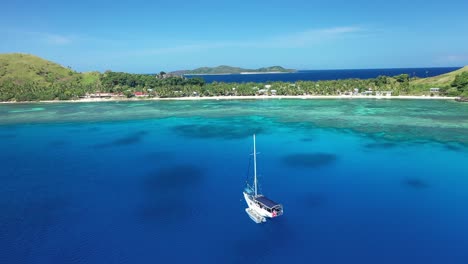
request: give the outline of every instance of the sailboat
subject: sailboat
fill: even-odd
[[[283,207],[280,203],[275,202],[263,195],[258,193],[257,171],[256,158],[257,153],[256,150],[256,139],[254,133],[253,138],[253,149],[254,171],[254,175],[253,188],[248,183],[243,193],[246,202],[249,208],[245,208],[246,212],[253,221],[257,223],[261,223],[266,222],[266,218],[274,218],[279,216],[283,214]]]

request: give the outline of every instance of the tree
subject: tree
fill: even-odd
[[[409,75],[407,74],[401,74],[393,77],[398,81],[396,82],[402,83],[409,82]]]
[[[451,85],[451,86],[456,88],[460,93],[466,91],[468,91],[468,72],[464,72],[462,73],[457,75]]]
[[[125,92],[124,90],[124,95],[128,98],[134,97],[134,93],[130,90],[126,90]]]
[[[378,76],[376,79],[375,77],[375,81],[374,81],[376,85],[377,86],[379,87],[388,84],[388,77],[386,76]]]

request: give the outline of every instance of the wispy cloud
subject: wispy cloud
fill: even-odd
[[[25,43],[31,43],[29,44],[39,43],[56,46],[60,45],[67,45],[73,43],[77,38],[76,36],[60,34],[46,32],[36,31],[28,31],[13,29],[0,29],[0,33],[4,33],[7,35],[14,36],[18,40],[20,40]]]
[[[468,64],[468,54],[448,54],[450,55],[445,55],[438,58],[438,61],[444,63],[455,63]]]
[[[366,30],[360,27],[354,26],[348,26],[344,27],[336,27],[317,29],[311,29],[300,32],[293,33],[293,34],[277,36],[268,41],[275,47],[285,47],[283,48],[309,46],[332,41],[332,40],[345,37],[350,36],[357,33],[363,32]]]
[[[61,35],[44,33],[38,33],[37,35],[43,39],[46,42],[53,45],[66,45],[72,43],[73,39],[73,37]]]
[[[194,44],[178,45],[173,46],[169,47],[164,47],[149,49],[138,49],[134,51],[130,51],[131,55],[156,55],[174,53],[182,53],[199,51],[209,49],[218,48],[222,48],[226,47],[233,46],[233,43],[223,42],[199,42]]]
[[[245,48],[257,49],[266,48],[293,48],[308,47],[325,43],[332,43],[336,40],[358,35],[367,31],[365,28],[357,26],[343,26],[339,27],[313,28],[297,32],[274,35],[269,35],[259,36],[255,39],[245,39],[209,41],[199,40],[193,41],[176,41],[180,44],[176,44],[169,46],[157,46],[153,48],[142,47],[137,44],[130,50],[119,50],[119,56],[145,56],[154,55],[191,53],[214,49]],[[120,41],[68,34],[61,34],[49,32],[13,30],[8,30],[6,33],[15,35],[26,43],[33,43],[52,46],[65,46],[78,43],[81,45],[93,45],[97,43],[101,46],[104,44],[110,45],[119,44]],[[107,51],[101,51],[101,57]]]
[[[220,48],[289,48],[306,47],[329,42],[361,33],[366,32],[366,29],[358,26],[346,26],[344,27],[335,27],[315,29],[311,29],[290,34],[286,34],[271,36],[265,36],[252,40],[240,40],[218,41],[200,41],[187,44],[177,45],[169,47],[160,47],[149,49],[140,49],[130,52],[133,55],[154,55],[176,53],[187,53]]]

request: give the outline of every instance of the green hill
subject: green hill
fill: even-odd
[[[69,81],[70,79],[77,78],[80,74],[72,70],[55,63],[43,59],[36,56],[25,54],[14,53],[12,54],[0,54],[0,84],[4,84],[6,82],[13,82],[19,84],[30,82],[48,86],[55,82],[60,82]]]
[[[265,72],[293,72],[296,70],[290,69],[286,69],[280,66],[277,66],[265,67],[257,69],[248,69],[223,65],[215,67],[203,67],[192,70],[177,71],[173,73],[184,74],[232,74],[247,73],[260,72],[258,73]]]
[[[58,64],[38,57],[33,55],[16,53],[10,54],[0,54],[0,101],[17,100],[17,101],[32,100],[44,100],[67,99],[78,94],[83,94],[83,87],[93,85],[99,81],[99,73],[79,73],[69,68],[64,67]]]
[[[426,78],[415,78],[410,81],[411,91],[413,95],[432,94],[429,89],[434,88],[439,88],[440,94],[450,96],[468,96],[468,65],[460,69],[440,75]]]
[[[431,85],[435,87],[444,86],[449,86],[454,81],[456,76],[465,72],[468,72],[468,66],[463,67],[463,68],[444,74],[432,77],[417,79],[411,81],[412,84],[417,85]]]

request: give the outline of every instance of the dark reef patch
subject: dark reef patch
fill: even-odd
[[[194,124],[192,125],[179,125],[172,128],[175,133],[182,136],[192,138],[211,138],[234,139],[238,139],[247,137],[253,134],[259,134],[265,131],[261,126],[249,126],[246,124],[241,125],[219,124],[214,125],[208,124]]]
[[[67,142],[63,140],[56,140],[49,142],[49,144],[47,145],[54,147],[59,147],[63,146],[67,144]]]
[[[410,187],[414,189],[425,189],[431,186],[428,183],[421,179],[417,178],[408,178],[403,181],[403,185]]]
[[[124,137],[120,138],[108,143],[105,143],[93,145],[94,148],[102,148],[115,147],[131,145],[141,142],[145,135],[149,134],[148,133],[148,132],[143,130],[128,135]]]
[[[363,146],[367,149],[390,149],[395,148],[399,145],[397,143],[391,142],[376,142],[372,143],[369,143]]]
[[[446,150],[457,152],[461,152],[465,150],[466,148],[466,147],[460,144],[454,143],[447,143],[443,145]]]
[[[99,127],[90,127],[89,126],[88,131],[93,132],[97,132],[101,130]]]
[[[180,221],[190,219],[196,217],[200,214],[199,208],[201,208],[200,206],[193,204],[187,200],[182,198],[176,198],[172,197],[169,199],[160,199],[150,202],[142,208],[140,217],[142,222],[147,223],[155,223],[161,224],[168,225],[176,223]]]
[[[82,129],[76,128],[70,128],[65,130],[67,131],[65,132],[70,133],[82,133],[83,131]]]
[[[7,134],[0,134],[0,139],[8,139],[15,138],[18,136],[15,134],[9,133]]]
[[[193,217],[200,213],[200,206],[196,205],[196,195],[192,193],[204,178],[204,171],[195,166],[185,164],[176,166],[161,169],[148,175],[144,183],[146,194],[146,200],[144,205],[141,209],[140,216],[143,223],[150,223],[169,224]]]
[[[203,180],[204,176],[204,172],[196,166],[188,165],[181,165],[172,167],[160,169],[160,170],[149,174],[145,183],[146,187],[151,191],[166,192],[171,192],[177,190],[181,192],[185,190],[182,189],[185,188],[190,187],[199,183]]]
[[[147,160],[158,161],[165,161],[169,160],[173,158],[175,153],[167,151],[154,151],[146,154],[145,156]]]
[[[282,159],[284,163],[291,167],[299,167],[316,168],[325,166],[330,165],[336,162],[338,158],[337,155],[328,153],[299,153],[295,154],[291,154],[286,156]]]

